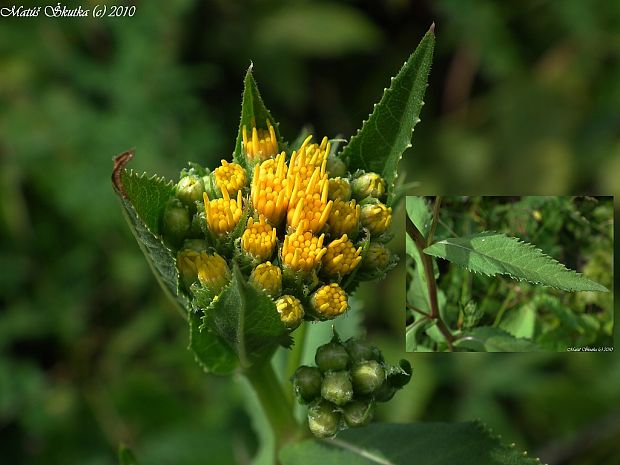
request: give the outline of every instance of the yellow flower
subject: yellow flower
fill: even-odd
[[[278,143],[274,128],[269,122],[268,125],[268,130],[258,129],[256,127],[252,127],[251,139],[249,139],[246,127],[242,127],[243,148],[248,159],[261,162],[274,157],[278,154]]]
[[[291,330],[292,330],[298,327],[303,319],[304,313],[303,307],[299,299],[291,295],[285,295],[275,301],[276,307],[282,322]]]
[[[390,261],[390,255],[388,250],[383,244],[376,242],[371,242],[368,247],[362,264],[362,268],[368,270],[385,269],[388,265]]]
[[[345,233],[341,238],[333,241],[327,246],[327,251],[322,260],[322,271],[328,275],[334,277],[339,276],[341,277],[349,273],[358,266],[362,258],[361,255],[362,247],[355,248],[353,244],[348,238]]]
[[[337,177],[335,178],[331,178],[327,181],[329,181],[328,195],[328,199],[333,200],[339,200],[346,201],[350,200],[351,196],[351,188],[349,180],[346,178]]]
[[[375,204],[367,204],[363,206],[362,205],[360,218],[362,225],[368,229],[372,236],[380,235],[388,229],[391,223],[392,213],[392,209],[381,203],[377,203]]]
[[[183,281],[190,284],[197,279],[202,285],[215,294],[219,293],[228,283],[231,278],[231,274],[226,262],[222,257],[216,254],[209,254],[205,252],[198,252],[187,250],[179,253],[177,259],[177,266],[182,276],[188,279]]]
[[[205,218],[210,231],[218,235],[222,235],[231,232],[233,228],[237,225],[241,217],[243,208],[242,203],[241,190],[237,191],[237,199],[231,199],[226,188],[222,186],[221,189],[223,198],[219,199],[215,199],[210,201],[206,192],[203,195],[205,206]]]
[[[265,217],[261,214],[257,223],[253,218],[249,218],[246,228],[241,239],[241,246],[243,250],[258,259],[262,261],[269,259],[273,253],[276,243],[276,229],[265,222]]]
[[[291,234],[285,236],[281,251],[281,259],[283,264],[294,271],[311,271],[317,268],[320,263],[323,256],[326,252],[326,248],[323,247],[324,237],[324,233],[319,237],[313,235],[310,231],[296,230]]]
[[[320,145],[309,143],[313,136],[308,136],[305,140],[300,148],[292,153],[289,163],[289,168],[288,175],[291,186],[298,174],[302,184],[299,186],[299,190],[304,190],[307,182],[312,176],[317,167],[321,177],[326,175],[326,167],[328,154],[330,149],[330,144],[325,136]]]
[[[332,319],[344,313],[348,309],[347,294],[337,283],[332,283],[321,287],[311,295],[310,302],[314,311],[322,317],[326,319]]]
[[[280,268],[272,264],[268,261],[257,266],[250,274],[249,282],[255,286],[263,290],[272,297],[274,298],[280,295],[282,291],[282,273]]]
[[[247,180],[245,171],[239,164],[233,163],[229,163],[225,160],[221,160],[222,165],[214,170],[214,173],[216,184],[220,190],[224,187],[228,191],[229,195],[234,195],[245,185]]]
[[[347,202],[342,200],[335,200],[328,220],[328,223],[332,236],[337,237],[346,234],[351,234],[357,231],[360,217],[360,206],[353,200]]]
[[[328,192],[328,181],[326,175],[321,176],[320,171],[317,167],[312,176],[308,181],[303,191],[301,187],[302,183],[299,173],[296,177],[295,184],[290,195],[288,212],[287,217],[287,225],[292,229],[297,229],[299,228],[317,233],[322,230],[329,216],[333,202],[327,200]]]
[[[255,166],[253,176],[251,191],[251,196],[253,207],[258,213],[263,215],[272,225],[277,226],[282,220],[287,210],[289,200],[286,159],[286,154],[283,152],[274,159],[267,160]]]

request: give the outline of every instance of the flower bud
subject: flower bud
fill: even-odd
[[[343,416],[347,425],[351,427],[360,427],[369,424],[373,417],[375,404],[373,400],[368,400],[364,401],[356,400],[344,406],[343,411]]]
[[[320,264],[322,258],[327,251],[323,244],[325,238],[324,234],[318,237],[313,235],[310,231],[295,230],[292,234],[287,234],[284,239],[280,252],[281,261],[284,267],[288,268],[294,272],[308,272],[316,269]]]
[[[312,309],[321,319],[332,319],[344,313],[348,308],[347,294],[337,283],[332,283],[321,287],[311,295],[310,302]]]
[[[391,223],[392,215],[392,209],[381,203],[371,203],[362,205],[360,219],[362,225],[367,228],[372,236],[377,236],[382,234],[387,231]]]
[[[361,175],[352,181],[351,185],[354,197],[360,200],[368,197],[381,198],[385,193],[386,188],[384,179],[379,174],[372,172],[368,172]]]
[[[247,159],[253,162],[265,161],[267,159],[275,157],[278,153],[278,143],[275,131],[272,125],[268,122],[268,129],[266,130],[252,127],[249,134],[247,129],[244,125],[242,131],[242,145]]]
[[[338,342],[333,341],[319,347],[315,354],[315,363],[322,372],[346,370],[349,365],[350,361],[349,355],[344,347]]]
[[[383,383],[385,381],[386,375],[385,369],[376,360],[368,360],[355,364],[351,370],[351,376],[353,387],[356,393],[364,395],[370,394],[377,390]]]
[[[195,260],[197,271],[198,281],[214,295],[218,295],[221,291],[231,280],[231,273],[225,260],[217,254],[209,254],[205,252],[201,252]]]
[[[253,217],[249,218],[244,232],[241,239],[241,248],[255,259],[259,261],[263,261],[269,259],[273,254],[276,244],[276,229],[265,222],[265,217],[261,214],[258,222],[255,222]]]
[[[297,298],[291,295],[284,295],[275,301],[276,307],[282,321],[289,330],[294,330],[301,324],[304,314],[303,306]]]
[[[321,387],[321,396],[326,400],[340,406],[343,405],[352,400],[353,396],[353,387],[350,374],[346,371],[330,371],[325,373]]]
[[[326,169],[329,177],[341,177],[345,175],[348,169],[346,163],[339,157],[335,155],[328,155]]]
[[[349,201],[351,197],[351,188],[349,180],[346,178],[337,177],[335,178],[330,178],[328,181],[328,200],[336,200]]]
[[[316,367],[300,366],[296,371],[292,379],[295,392],[300,402],[305,403],[310,402],[319,397],[321,393],[322,377],[320,370]]]
[[[196,208],[195,202],[202,200],[204,190],[204,185],[201,177],[194,175],[186,175],[180,179],[176,186],[176,197],[193,212]]]
[[[225,160],[221,160],[221,166],[217,168],[212,172],[218,189],[222,190],[222,187],[226,189],[229,195],[233,196],[246,185],[247,178],[246,173],[242,166],[236,163],[230,163]]]
[[[357,205],[355,200],[348,201],[336,200],[333,203],[329,217],[327,221],[331,233],[333,237],[339,237],[344,234],[351,235],[355,235],[358,231],[361,209],[359,205]]]
[[[249,282],[258,288],[263,290],[273,298],[277,298],[282,292],[282,273],[280,268],[272,264],[268,261],[257,266],[250,274]]]
[[[242,201],[241,191],[237,191],[237,198],[231,198],[228,193],[225,187],[221,187],[223,198],[219,199],[210,200],[206,193],[203,194],[205,209],[205,214],[207,225],[210,231],[216,235],[220,236],[231,232],[240,220],[243,208]]]
[[[324,438],[333,437],[339,430],[341,423],[341,415],[336,406],[323,400],[311,406],[308,410],[308,424],[309,428],[314,435],[319,438]]]
[[[391,258],[388,248],[382,243],[371,241],[369,245],[363,260],[361,263],[361,268],[366,271],[384,270],[388,267]]]
[[[174,248],[178,248],[182,245],[190,230],[191,223],[188,208],[182,204],[180,200],[176,198],[172,198],[167,203],[163,214],[162,225],[163,239],[168,245]]]
[[[178,269],[181,282],[186,289],[189,290],[192,284],[198,280],[197,269],[195,262],[199,254],[199,252],[186,247],[177,253],[177,260],[176,264]],[[190,241],[186,241],[186,243]]]
[[[373,397],[376,402],[387,402],[393,398],[398,389],[391,385],[387,380],[373,393]]]
[[[344,344],[345,348],[350,356],[352,362],[356,363],[369,360],[374,360],[378,362],[383,362],[383,358],[381,353],[378,348],[369,344],[365,341],[357,338],[349,338]]]
[[[340,239],[333,240],[327,247],[327,253],[323,256],[322,263],[322,272],[329,277],[342,277],[351,272],[356,268],[362,259],[361,256],[362,247],[356,248],[348,238],[345,233]]]

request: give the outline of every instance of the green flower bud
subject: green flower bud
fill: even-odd
[[[191,238],[196,239],[201,239],[205,237],[204,230],[203,232],[202,225],[206,222],[205,217],[205,211],[198,210],[192,217],[191,225],[189,234]]]
[[[317,367],[300,366],[296,371],[292,378],[295,392],[300,402],[305,403],[310,402],[319,397],[321,393],[322,376],[320,371]]]
[[[392,209],[380,202],[370,203],[362,205],[361,209],[360,220],[362,225],[367,228],[372,236],[377,236],[382,234],[387,231],[391,223],[392,217]]]
[[[329,155],[327,159],[326,169],[329,177],[331,178],[338,177],[342,177],[346,174],[347,170],[347,166],[343,160],[339,157],[335,155]]]
[[[383,358],[381,353],[378,348],[369,344],[365,341],[357,338],[349,338],[344,344],[347,351],[353,363],[356,363],[368,360],[374,360],[378,362],[383,362]]]
[[[381,364],[374,360],[368,360],[355,364],[351,371],[351,377],[354,390],[358,394],[366,395],[371,394],[375,391],[382,385],[386,378],[386,373]]]
[[[325,373],[321,388],[321,396],[325,399],[337,405],[343,405],[352,400],[353,396],[353,387],[349,372],[345,370],[346,371],[332,371]]]
[[[373,393],[373,397],[376,402],[386,402],[392,399],[398,389],[390,384],[387,380]]]
[[[203,181],[201,177],[194,175],[186,175],[176,184],[176,197],[194,212],[196,209],[195,201],[202,201],[203,197],[203,193],[205,190]]]
[[[339,430],[341,423],[341,415],[336,406],[323,400],[311,406],[308,410],[308,426],[312,433],[317,437],[322,438],[333,437]]]
[[[389,250],[384,244],[377,242],[373,242],[371,241],[361,263],[361,269],[368,271],[383,270],[387,268],[391,259]]]
[[[375,404],[373,400],[363,401],[356,400],[356,401],[351,402],[343,407],[343,416],[347,425],[351,427],[358,427],[367,425],[372,420]]]
[[[353,194],[357,199],[361,200],[368,197],[381,198],[385,194],[386,188],[385,180],[378,174],[374,172],[367,172],[354,179],[351,183]]]
[[[328,200],[340,200],[346,202],[350,200],[351,196],[351,188],[349,180],[346,178],[337,177],[335,178],[330,178],[328,181]]]
[[[173,198],[168,201],[163,214],[162,225],[163,238],[165,243],[173,248],[177,249],[181,246],[188,235],[191,225],[189,211],[178,199]]]
[[[339,343],[334,341],[323,345],[318,348],[315,355],[315,363],[322,372],[344,370],[349,366],[350,358],[345,348]]]

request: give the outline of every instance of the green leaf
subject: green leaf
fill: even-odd
[[[159,222],[167,200],[173,195],[173,184],[160,178],[143,175],[139,176],[135,172],[126,170],[125,165],[133,158],[134,152],[130,151],[122,154],[115,158],[115,165],[112,178],[116,193],[119,197],[127,221],[156,278],[166,293],[177,305],[185,317],[190,307],[189,301],[184,295],[179,293],[179,278],[176,266],[176,259],[172,251],[165,246],[156,234],[159,232]]]
[[[484,232],[476,235],[457,238],[451,238],[440,241],[426,248],[424,252],[430,255],[448,260],[466,268],[471,271],[482,273],[491,276],[502,274],[508,275],[518,280],[524,280],[537,284],[549,286],[568,291],[593,291],[608,292],[607,288],[567,268],[532,245],[497,232]]]
[[[406,196],[406,210],[408,216],[422,235],[426,238],[432,223],[432,213],[424,197],[416,196]]]
[[[287,328],[281,321],[274,302],[264,291],[257,289],[248,283],[241,273],[236,263],[233,268],[233,275],[231,283],[226,287],[204,312],[202,331],[209,330],[218,335],[237,356],[242,367],[246,368],[258,361],[263,361],[272,355],[279,344],[290,345],[291,340]]]
[[[514,447],[503,444],[482,425],[476,422],[459,423],[373,424],[367,427],[351,429],[342,432],[333,440],[307,440],[289,444],[280,451],[281,465],[339,465],[344,463],[351,465],[537,465],[538,461],[528,457]]]
[[[517,338],[502,329],[489,326],[481,326],[474,329],[468,332],[463,333],[463,336],[455,343],[455,347],[472,351],[501,352],[538,352],[543,350],[540,347],[527,339]]]
[[[413,128],[418,123],[432,60],[435,39],[433,26],[426,34],[415,51],[410,57],[395,77],[368,119],[345,147],[340,155],[349,166],[350,171],[361,170],[379,172],[386,181],[388,188],[388,204],[391,204],[394,194],[394,181],[397,175],[397,167],[404,151],[410,147]]]
[[[122,443],[119,447],[119,453],[118,451],[119,459],[119,465],[139,465],[134,455],[131,450]]]
[[[238,367],[239,361],[235,353],[215,334],[208,327],[200,330],[201,322],[201,318],[198,313],[192,311],[189,315],[189,322],[190,338],[189,349],[193,351],[196,360],[203,368],[206,372],[221,375],[232,374]]]
[[[259,129],[268,129],[268,122],[273,126],[276,134],[280,149],[282,149],[283,142],[279,132],[278,125],[270,114],[269,110],[265,107],[252,73],[253,67],[252,63],[247,71],[244,81],[244,88],[242,98],[242,103],[240,123],[233,157],[235,161],[247,169],[249,165],[243,150],[243,140],[242,133],[244,125],[250,135],[254,125]]]
[[[499,326],[501,328],[512,335],[518,338],[532,339],[534,335],[536,323],[536,306],[530,301],[519,307],[508,311],[504,316]]]

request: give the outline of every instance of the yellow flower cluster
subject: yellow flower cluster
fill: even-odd
[[[303,307],[300,301],[295,296],[289,295],[285,295],[275,301],[276,307],[277,310],[283,323],[291,330],[296,328],[300,325],[304,315]]]
[[[269,259],[272,255],[275,248],[277,239],[276,234],[277,230],[267,223],[264,216],[260,214],[258,223],[250,216],[241,239],[241,246],[243,250],[261,261]]]
[[[238,191],[236,199],[231,199],[226,188],[222,184],[221,189],[223,198],[219,199],[209,200],[207,193],[203,193],[203,197],[205,206],[205,218],[210,231],[219,236],[231,232],[240,220],[243,210],[241,190]]]
[[[201,284],[214,294],[218,294],[231,280],[231,275],[230,270],[225,259],[216,254],[209,254],[206,252],[198,252],[190,250],[182,250],[177,257],[177,265],[186,284],[193,282],[197,279]]]
[[[247,128],[243,125],[242,132],[243,148],[247,158],[252,161],[263,161],[273,157],[278,153],[278,143],[274,128],[269,122],[268,125],[268,130],[258,129],[255,127],[252,128],[251,138],[248,137]]]
[[[245,186],[246,182],[246,171],[238,164],[234,163],[230,163],[225,160],[221,160],[221,166],[215,169],[214,173],[216,184],[221,191],[224,187],[227,190],[228,194],[233,196]]]
[[[310,300],[313,310],[326,319],[331,319],[344,313],[348,307],[347,296],[345,291],[336,283],[332,283],[323,286],[313,293]]]
[[[260,264],[251,272],[249,282],[255,286],[263,290],[272,297],[275,298],[281,294],[282,290],[282,273],[280,267],[277,266],[268,261]]]
[[[357,205],[355,200],[348,201],[336,200],[332,209],[328,222],[332,235],[336,236],[340,236],[344,234],[351,234],[357,231],[359,224],[361,208]]]
[[[320,237],[315,236],[309,231],[296,230],[291,234],[285,236],[281,251],[281,260],[284,265],[294,271],[303,271],[308,272],[316,269],[319,265],[327,250],[323,245],[325,236],[323,233]]]
[[[331,242],[326,249],[326,253],[323,258],[323,266],[322,271],[327,275],[331,277],[341,277],[349,273],[358,266],[362,259],[361,255],[362,247],[355,247],[345,233],[342,237]]]

